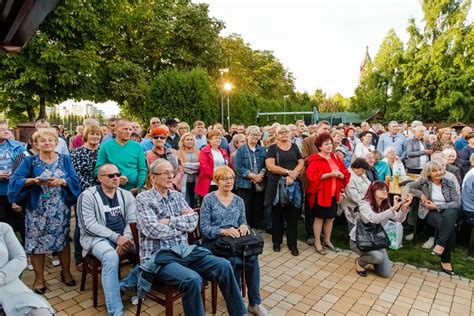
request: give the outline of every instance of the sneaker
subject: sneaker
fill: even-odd
[[[410,234],[406,236],[405,235],[405,240],[408,241],[412,241],[414,236],[413,237],[413,233]]]
[[[30,263],[28,263],[27,268],[29,271],[33,271],[34,269],[32,264]]]
[[[315,239],[311,237],[306,240],[306,244],[310,246],[314,246],[315,240]]]
[[[433,248],[434,244],[434,237],[429,237],[429,238],[422,246],[423,249],[429,249]]]
[[[131,304],[135,306],[138,305],[138,300],[139,300],[138,296],[133,296],[131,299]],[[142,299],[142,303],[144,300],[145,299]]]
[[[59,266],[60,264],[59,258],[56,256],[54,256],[52,260],[52,265],[55,267]]]
[[[271,316],[271,315],[267,309],[262,305],[264,304],[262,304],[253,306],[248,305],[248,312],[251,314],[261,316]]]

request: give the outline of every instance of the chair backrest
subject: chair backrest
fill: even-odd
[[[136,223],[130,223],[131,232],[132,234],[135,247],[137,253],[137,257],[139,263],[140,261],[139,255],[140,251],[139,236]]]
[[[200,228],[200,208],[195,208],[194,211],[198,213],[199,216],[198,223],[195,230],[192,232],[188,233],[188,243],[191,244],[199,244],[201,241],[203,237]]]

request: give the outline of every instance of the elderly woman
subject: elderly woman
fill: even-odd
[[[390,220],[403,222],[406,218],[413,196],[409,195],[404,201],[398,196],[394,196],[394,204],[391,206],[388,193],[389,189],[383,181],[377,180],[368,187],[367,192],[363,200],[359,201],[359,209],[360,219],[365,223],[371,223],[384,225]],[[350,232],[350,246],[353,252],[359,255],[355,260],[355,265],[356,273],[363,277],[367,276],[366,266],[370,264],[374,266],[375,272],[380,276],[386,278],[390,277],[391,273],[391,264],[386,249],[373,250],[364,252],[358,249],[356,245],[356,228],[357,222],[353,221],[354,226]]]
[[[239,147],[240,147],[246,143],[246,135],[242,134],[235,134],[232,139],[232,143],[235,149],[231,154],[230,157],[230,167],[234,169],[235,169],[234,165],[236,157],[236,153]]]
[[[349,181],[350,175],[344,163],[338,156],[333,153],[333,142],[331,136],[327,133],[321,133],[316,138],[314,142],[319,153],[315,153],[310,156],[307,161],[306,175],[308,180],[306,191],[306,196],[308,200],[308,205],[312,211],[314,218],[313,227],[315,239],[314,247],[319,254],[324,255],[326,254],[322,246],[339,253],[340,249],[334,247],[331,241],[331,236],[334,219],[336,215],[341,193],[345,188]],[[321,244],[321,234],[324,229],[324,242]]]
[[[381,154],[380,150],[375,150],[373,153],[375,161],[374,167],[376,171],[377,175],[377,179],[380,180],[385,181],[391,177],[391,171],[389,166],[387,162],[383,161],[382,156],[382,152]]]
[[[257,144],[262,134],[257,126],[249,126],[246,130],[246,144],[241,145],[236,152],[235,164],[234,166],[237,176],[236,182],[237,194],[244,200],[247,220],[251,227],[258,227],[262,224],[263,192],[266,172],[265,165],[266,152],[265,148]]]
[[[217,130],[211,130],[207,135],[207,137],[209,144],[201,149],[199,158],[200,166],[200,171],[198,180],[195,191],[199,196],[204,197],[208,192],[217,190],[217,184],[212,180],[214,171],[221,166],[229,165],[229,157],[227,151],[220,147],[222,137],[223,137],[221,132]]]
[[[235,238],[249,234],[249,228],[246,222],[244,201],[238,196],[231,192],[234,186],[235,175],[232,169],[226,166],[221,166],[215,170],[213,178],[218,187],[217,191],[207,194],[204,198],[201,206],[200,217],[200,227],[204,238],[203,245],[208,246],[220,236],[229,236]],[[261,303],[260,290],[260,272],[258,256],[249,256],[245,258],[246,265],[250,268],[245,269],[249,298],[249,304],[248,309],[249,313],[256,315],[270,315]],[[242,286],[240,270],[241,272],[243,262],[241,257],[227,257],[233,267],[236,279],[241,287]]]
[[[183,168],[183,177],[180,184],[180,190],[184,195],[186,201],[191,208],[197,207],[195,189],[198,175],[200,167],[199,159],[200,151],[195,148],[195,137],[192,133],[188,133],[184,133],[181,137],[178,145],[179,147],[177,154],[179,161]]]
[[[366,155],[370,152],[374,151],[375,149],[374,145],[372,145],[373,136],[371,132],[367,131],[363,131],[360,135],[360,138],[361,142],[357,143],[354,150],[354,156],[356,157],[365,158]]]
[[[102,133],[100,127],[96,125],[88,125],[84,128],[83,135],[84,145],[71,151],[71,160],[80,182],[81,188],[81,192],[92,186],[99,184],[94,172],[99,148],[102,138]],[[82,248],[79,240],[80,236],[80,232],[76,215],[74,238],[74,257],[77,269],[82,271]]]
[[[387,163],[390,169],[390,172],[392,176],[396,174],[400,176],[406,176],[406,173],[404,165],[399,156],[396,155],[396,152],[394,147],[388,147],[384,150],[384,154],[385,158],[382,160]]]
[[[433,249],[433,253],[441,258],[441,270],[450,275],[455,275],[451,263],[451,253],[455,236],[454,232],[456,224],[461,215],[460,209],[461,203],[461,199],[453,180],[443,178],[445,171],[444,167],[436,161],[431,161],[426,165],[421,174],[421,178],[410,184],[410,192],[420,199],[420,205],[418,215],[421,219],[425,219],[428,224],[439,231],[439,236]]]
[[[344,137],[344,133],[338,130],[335,130],[330,134],[333,141],[333,145],[334,151],[339,151],[344,154],[344,159],[340,156],[344,163],[346,167],[349,167],[352,159],[352,156],[350,151],[348,147],[342,143],[343,137]]]
[[[70,207],[74,205],[80,192],[80,183],[73,166],[69,155],[58,154],[54,151],[58,143],[58,137],[55,129],[47,128],[38,130],[33,136],[33,140],[39,151],[39,155],[26,157],[10,179],[8,191],[9,200],[15,203],[27,198],[25,221],[25,251],[31,255],[31,259],[35,274],[35,280],[33,286],[36,293],[43,294],[46,290],[46,282],[44,276],[44,261],[46,253],[58,252],[61,268],[61,280],[68,286],[76,286],[70,271],[70,246],[69,242],[70,222]]]
[[[29,289],[25,285],[19,278],[27,264],[26,255],[21,245],[15,235],[12,228],[8,224],[0,222],[0,304],[7,315],[45,316],[54,315],[54,311],[45,299],[35,294]]]
[[[423,126],[418,126],[413,129],[413,137],[408,139],[406,142],[406,161],[407,171],[410,173],[420,174],[421,171],[430,159],[430,155],[434,152],[431,147],[431,142],[425,139],[425,134],[426,128]]]
[[[367,162],[369,167],[366,171],[365,173],[369,181],[373,182],[377,180],[378,180],[378,176],[377,172],[375,168],[375,164],[376,162],[374,153],[370,152],[368,153],[367,153],[365,157],[365,161]]]
[[[267,153],[267,157],[265,161],[268,172],[267,185],[264,197],[264,206],[272,206],[272,233],[273,251],[279,252],[283,238],[284,215],[286,217],[287,227],[287,244],[292,255],[297,257],[299,254],[297,247],[297,222],[299,214],[300,203],[296,203],[290,199],[284,200],[279,191],[279,184],[284,181],[285,187],[290,186],[295,194],[301,194],[299,182],[298,178],[302,171],[304,166],[304,161],[297,146],[289,141],[290,131],[286,125],[279,125],[276,129],[276,144],[269,146]],[[278,192],[278,200],[276,198]]]
[[[458,180],[459,185],[461,186],[463,177],[464,177],[463,167],[463,163],[458,159],[457,158],[457,154],[456,150],[452,147],[446,147],[442,152],[442,153],[446,159],[447,163],[445,167],[447,172],[448,171],[455,175],[457,180]]]
[[[454,147],[454,145],[451,139],[452,134],[451,136],[452,131],[451,128],[446,127],[439,130],[436,136],[436,141],[434,141],[432,146],[433,152],[442,151],[447,147]]]
[[[359,203],[365,196],[369,186],[370,186],[371,182],[365,174],[366,171],[369,167],[368,163],[362,158],[356,158],[352,163],[349,169],[350,177],[349,182],[344,192],[344,197],[345,197],[341,203],[344,210],[345,215],[347,219],[349,227],[349,231],[352,229],[354,221],[353,214],[357,210]]]

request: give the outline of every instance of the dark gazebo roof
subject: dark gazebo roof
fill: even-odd
[[[60,0],[0,0],[0,49],[8,53],[13,53],[21,51],[21,50],[38,29],[39,25],[43,22],[47,15],[55,9]]]

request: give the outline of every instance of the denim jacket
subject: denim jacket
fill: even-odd
[[[234,168],[236,172],[236,187],[239,188],[249,189],[252,188],[251,180],[246,177],[252,170],[253,158],[251,161],[251,151],[247,144],[241,146],[237,149]],[[266,172],[265,165],[266,152],[266,148],[265,148],[257,144],[255,153],[256,157],[257,167],[258,172],[262,171]]]

